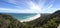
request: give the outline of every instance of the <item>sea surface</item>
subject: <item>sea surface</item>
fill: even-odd
[[[28,18],[29,20],[29,17],[32,17],[38,14],[35,13],[7,13],[18,20],[23,20]]]

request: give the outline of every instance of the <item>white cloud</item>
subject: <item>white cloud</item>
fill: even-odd
[[[25,10],[24,9],[22,13],[24,12],[25,13],[25,11],[26,11],[27,14],[28,12],[30,13],[40,13],[41,9],[43,7],[43,4],[44,4],[45,0],[42,1],[42,0],[39,0],[39,3],[37,4],[31,0],[19,0],[19,1],[18,0],[6,0],[6,2],[11,3],[11,4],[14,4],[18,6],[14,6],[20,9],[21,9],[21,6],[20,5],[22,4],[25,5],[26,4],[28,6],[27,10],[25,9]],[[15,11],[15,10],[14,10]],[[22,10],[21,11],[22,11]],[[30,11],[30,12],[29,12]]]
[[[39,13],[34,10],[32,10],[26,9],[26,10],[14,9],[4,8],[0,8],[0,12],[11,13]]]
[[[42,8],[43,8],[43,10],[47,10],[47,9],[50,9],[53,6],[53,3],[55,0],[50,0],[50,2],[48,4],[46,8],[43,8],[45,3],[47,2],[47,0],[38,0],[38,3],[35,3],[34,0],[5,0],[7,2],[12,4],[18,5],[14,7],[17,7],[18,9],[11,9],[11,10],[14,10],[14,14],[16,11],[17,13],[40,13],[42,11]],[[27,9],[24,9],[24,8],[22,10],[20,10],[21,9],[21,4],[24,5],[28,6]],[[25,7],[25,6],[24,7]]]
[[[52,8],[53,4],[52,4],[49,6],[48,6],[47,10],[48,9]]]
[[[28,6],[29,4],[29,9],[31,10],[38,11],[36,12],[40,13],[41,9],[38,5],[31,1],[27,2]]]

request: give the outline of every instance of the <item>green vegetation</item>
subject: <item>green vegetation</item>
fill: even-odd
[[[39,27],[37,28],[57,28],[58,25],[60,21],[60,18],[58,17],[52,19],[51,20]]]
[[[57,27],[60,23],[60,10],[58,11],[54,12],[56,13],[50,14],[40,14],[43,15],[35,20],[28,22],[21,22],[11,16],[7,14],[0,14],[0,28],[57,28]]]
[[[23,28],[21,26],[24,24],[20,23],[21,22],[17,20],[12,17],[12,16],[4,14],[0,14],[0,28]]]

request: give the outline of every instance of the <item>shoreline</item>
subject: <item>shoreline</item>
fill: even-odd
[[[20,22],[28,22],[36,19],[40,17],[42,15],[38,14],[36,15],[23,20],[20,20]]]

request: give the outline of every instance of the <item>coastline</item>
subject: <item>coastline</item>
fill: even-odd
[[[40,17],[42,15],[38,14],[36,15],[23,20],[20,20],[20,22],[26,22],[34,20]]]

